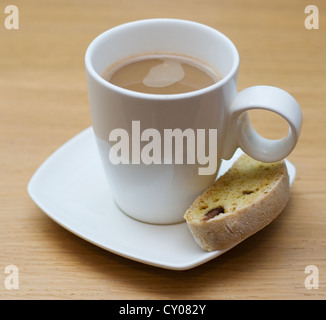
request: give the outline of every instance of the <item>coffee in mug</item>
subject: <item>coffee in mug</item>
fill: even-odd
[[[210,86],[222,79],[220,72],[215,68],[206,62],[194,57],[173,53],[149,53],[125,59],[110,66],[103,74],[103,78],[113,84],[123,88],[138,92],[156,94],[174,94],[190,92]]]

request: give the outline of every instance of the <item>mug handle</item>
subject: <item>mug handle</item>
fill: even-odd
[[[296,100],[288,93],[282,89],[270,86],[254,86],[243,90],[237,94],[231,105],[227,119],[226,125],[227,131],[227,137],[225,140],[222,158],[227,159],[231,158],[238,146],[246,153],[257,160],[264,162],[273,162],[282,160],[292,151],[296,144],[300,134],[302,123],[302,112]],[[284,118],[289,123],[289,132],[287,136],[276,140],[266,139],[257,133],[251,124],[247,111],[252,109],[261,109],[274,112]]]

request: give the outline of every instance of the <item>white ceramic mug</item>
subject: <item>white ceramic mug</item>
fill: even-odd
[[[254,86],[237,93],[239,57],[236,47],[228,38],[213,28],[194,22],[175,19],[149,19],[127,23],[108,30],[97,37],[88,47],[85,58],[89,100],[93,127],[102,161],[111,189],[117,204],[127,215],[144,222],[159,224],[168,224],[181,222],[185,211],[198,195],[215,180],[221,159],[230,159],[238,147],[255,159],[266,162],[273,162],[285,158],[295,147],[301,130],[302,118],[300,107],[292,96],[279,88],[267,86]],[[219,70],[223,76],[222,80],[206,88],[187,93],[164,95],[141,93],[123,89],[108,82],[101,77],[107,67],[120,60],[147,52],[172,52],[195,57],[205,61]],[[199,162],[178,164],[174,161],[148,164],[141,161],[140,156],[145,140],[137,144],[143,132],[151,128],[163,136],[166,129],[181,129],[181,133],[190,128],[195,132],[206,130],[206,144],[209,130],[216,133],[216,146],[217,158],[214,172],[207,174],[199,174],[199,168],[203,167]],[[289,134],[282,139],[272,140],[263,138],[252,128],[247,111],[251,109],[263,109],[277,113],[289,123]],[[117,128],[128,134],[130,143],[135,141],[134,158],[126,163],[114,164],[110,155],[114,142],[108,140],[110,135]],[[200,144],[197,149],[209,146]]]

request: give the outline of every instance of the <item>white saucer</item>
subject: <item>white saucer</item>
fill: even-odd
[[[230,249],[212,252],[205,252],[196,244],[185,223],[170,225],[155,225],[139,222],[127,216],[119,210],[112,197],[109,186],[103,173],[98,152],[96,146],[93,131],[91,127],[79,134],[66,143],[47,159],[36,172],[30,181],[28,187],[29,194],[38,206],[51,218],[63,227],[84,239],[106,250],[136,261],[163,268],[177,270],[186,270],[204,263],[220,255]],[[232,159],[222,162],[220,174],[224,173],[242,152],[238,150]],[[286,161],[291,184],[295,176],[295,168],[290,162]]]

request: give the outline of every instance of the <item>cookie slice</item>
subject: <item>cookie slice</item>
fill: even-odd
[[[285,207],[289,199],[290,195],[289,178],[286,166],[284,161],[272,163],[265,163],[257,161],[247,155],[243,154],[233,165],[229,170],[201,195],[199,196],[185,213],[184,217],[191,232],[196,242],[200,245],[203,250],[210,251],[221,250],[231,247],[255,233],[263,228],[276,218]]]

